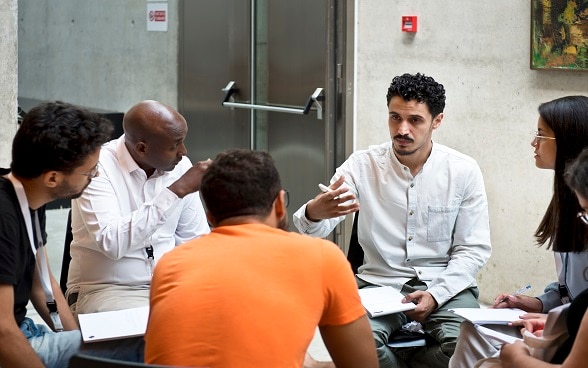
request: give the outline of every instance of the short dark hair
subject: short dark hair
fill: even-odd
[[[54,170],[68,173],[81,166],[88,156],[110,139],[113,129],[113,123],[100,115],[61,101],[41,103],[29,111],[20,125],[13,140],[11,170],[15,175],[25,178],[35,178],[48,171]]]
[[[564,175],[566,183],[572,191],[577,192],[578,194],[588,200],[588,147],[579,154],[579,156],[566,167],[565,175]]]
[[[282,189],[278,172],[271,156],[266,152],[243,149],[232,149],[218,154],[203,176],[200,190],[206,207],[212,217],[217,222],[230,218],[240,216],[257,216],[263,218],[267,217],[271,211],[273,202]]]
[[[402,75],[394,77],[387,91],[387,104],[388,106],[393,96],[401,96],[405,101],[416,100],[420,103],[425,103],[433,117],[435,117],[444,111],[446,97],[445,90],[443,85],[435,81],[432,77],[426,76],[420,73],[413,75],[406,73]]]

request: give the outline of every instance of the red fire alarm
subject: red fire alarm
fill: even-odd
[[[402,31],[405,32],[417,32],[417,16],[402,16]]]

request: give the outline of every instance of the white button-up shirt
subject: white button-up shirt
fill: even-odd
[[[157,171],[149,178],[133,159],[125,146],[123,134],[119,139],[111,141],[101,148],[99,163],[100,175],[93,179],[80,198],[72,200],[72,222],[73,240],[71,244],[71,260],[67,284],[69,292],[77,292],[80,285],[113,284],[135,286],[150,286],[152,268],[164,253],[176,246],[210,231],[198,192],[181,198],[166,188],[183,175],[192,165],[188,158],[184,157],[172,171]],[[146,248],[153,245],[154,255],[153,262],[148,259]]]
[[[428,290],[440,305],[468,287],[476,286],[476,275],[489,258],[491,253],[488,207],[482,174],[476,162],[472,158],[440,144],[433,144],[432,152],[420,172],[414,177],[408,167],[400,163],[391,149],[391,141],[368,149],[353,153],[336,171],[330,183],[345,175],[345,184],[357,198],[361,206],[358,227],[358,239],[364,251],[364,265],[360,267],[358,277],[370,283],[394,286],[399,289],[410,279],[417,278],[427,284]],[[303,233],[321,237],[327,236],[344,217],[312,222],[305,217],[306,203],[294,215],[294,224]]]

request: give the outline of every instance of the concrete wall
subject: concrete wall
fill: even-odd
[[[0,79],[0,167],[8,167],[10,163],[12,139],[16,131],[17,123],[17,0],[0,0],[0,44]]]
[[[446,86],[448,97],[444,123],[434,135],[435,140],[453,147],[476,158],[484,173],[489,201],[494,251],[491,260],[480,275],[481,299],[488,302],[500,291],[512,291],[529,282],[533,285],[532,293],[539,293],[547,282],[556,278],[551,253],[534,245],[532,235],[546,207],[552,192],[552,172],[535,168],[529,133],[536,129],[537,105],[541,102],[568,94],[588,94],[588,73],[556,71],[534,71],[529,69],[530,11],[528,1],[412,0],[355,0],[357,42],[356,79],[356,149],[383,141],[387,135],[387,112],[384,95],[392,77],[405,72],[421,72],[433,76]],[[42,99],[60,99],[92,107],[123,111],[138,100],[151,97],[175,105],[177,100],[177,64],[178,30],[176,2],[169,2],[170,20],[168,32],[147,32],[145,22],[146,0],[117,0],[20,1],[19,18],[20,67],[19,84],[21,96]],[[419,30],[414,37],[400,31],[402,15],[419,15]]]
[[[489,301],[499,292],[511,292],[529,282],[533,287],[531,294],[539,294],[548,281],[555,280],[552,253],[534,245],[532,235],[544,212],[552,193],[553,172],[535,168],[530,132],[536,129],[538,104],[564,95],[577,94],[588,95],[588,72],[552,71],[537,71],[529,69],[530,35],[530,2],[506,0],[487,1],[423,0],[357,0],[357,95],[356,147],[363,148],[382,141],[387,132],[386,90],[393,76],[407,72],[421,72],[432,76],[447,87],[447,103],[444,122],[434,135],[435,140],[473,156],[479,163],[484,174],[489,202],[493,251],[491,259],[479,277],[482,300]],[[418,15],[419,29],[415,36],[401,32],[401,15]]]
[[[19,43],[25,47],[19,48],[20,70],[18,83],[21,97],[49,100],[57,99],[89,107],[124,112],[132,105],[143,99],[156,99],[173,106],[177,106],[178,32],[177,1],[169,1],[169,23],[167,32],[147,31],[147,0],[103,0],[99,1],[77,0],[36,0],[19,2]]]

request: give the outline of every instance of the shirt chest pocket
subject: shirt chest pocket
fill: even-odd
[[[451,239],[455,224],[459,208],[458,206],[451,207],[441,206],[428,206],[427,236],[427,240],[430,242],[437,242],[448,241]]]

